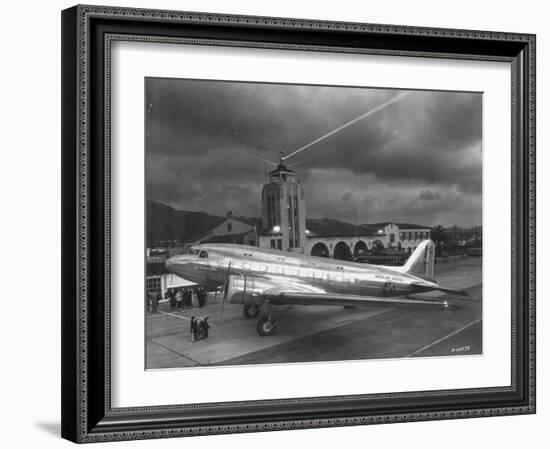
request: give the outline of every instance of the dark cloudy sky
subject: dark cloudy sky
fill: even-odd
[[[233,210],[242,215],[260,216],[260,193],[265,177],[264,163],[256,157],[276,161],[281,148],[288,154],[400,94],[400,90],[339,87],[289,85],[147,78],[146,83],[147,196],[181,210],[202,211],[217,215]],[[411,91],[407,96],[310,147],[289,160],[289,164],[304,161],[294,167],[304,187],[308,218],[334,218],[358,224],[392,220],[431,225],[481,225],[482,151],[482,95],[477,93],[422,91]]]

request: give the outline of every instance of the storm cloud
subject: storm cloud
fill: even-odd
[[[146,120],[147,198],[168,204],[178,209],[200,211],[221,215],[232,209],[241,215],[260,216],[260,188],[265,181],[266,165],[260,158],[277,162],[280,150],[288,154],[402,93],[400,90],[384,89],[272,84],[150,78],[146,82]],[[481,224],[482,152],[482,94],[465,92],[409,91],[407,96],[315,144],[289,159],[304,186],[308,217],[334,218],[354,223],[365,223],[389,220],[449,225]]]

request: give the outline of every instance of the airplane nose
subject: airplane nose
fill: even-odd
[[[168,258],[165,262],[165,266],[167,270],[173,273],[178,275],[182,273],[185,269],[190,260],[189,255],[179,255]]]
[[[173,268],[178,264],[178,260],[179,256],[173,256],[165,261],[165,268],[171,272],[173,272]]]

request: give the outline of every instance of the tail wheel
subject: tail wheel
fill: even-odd
[[[249,305],[244,305],[243,308],[243,315],[248,319],[256,318],[259,314],[259,308],[257,304],[251,304]]]
[[[273,321],[270,315],[264,315],[258,320],[257,327],[257,331],[260,336],[268,336],[273,335],[276,331],[277,327],[277,323]]]

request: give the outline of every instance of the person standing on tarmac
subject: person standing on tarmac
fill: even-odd
[[[198,304],[200,308],[204,307],[204,306],[206,303],[206,298],[207,294],[205,288],[201,286],[197,291],[197,294]]]
[[[146,310],[149,311],[152,306],[152,297],[153,293],[149,292],[147,292],[146,297]]]
[[[193,315],[191,318],[190,325],[190,327],[191,341],[194,342],[196,341],[197,325],[196,319]]]
[[[176,293],[172,290],[168,290],[169,301],[171,310],[173,310],[176,308],[177,304],[175,294]]]
[[[176,293],[176,308],[178,309],[182,309],[183,307],[183,299],[182,290],[180,289],[178,289]]]
[[[208,331],[210,327],[209,323],[208,322],[209,317],[207,317],[203,319],[201,323],[202,327],[202,333],[204,339],[208,338]]]
[[[160,293],[156,292],[152,294],[151,303],[151,308],[153,313],[157,313]]]
[[[184,291],[184,302],[185,306],[191,308],[192,306],[192,299],[191,290],[188,288],[187,287]]]

